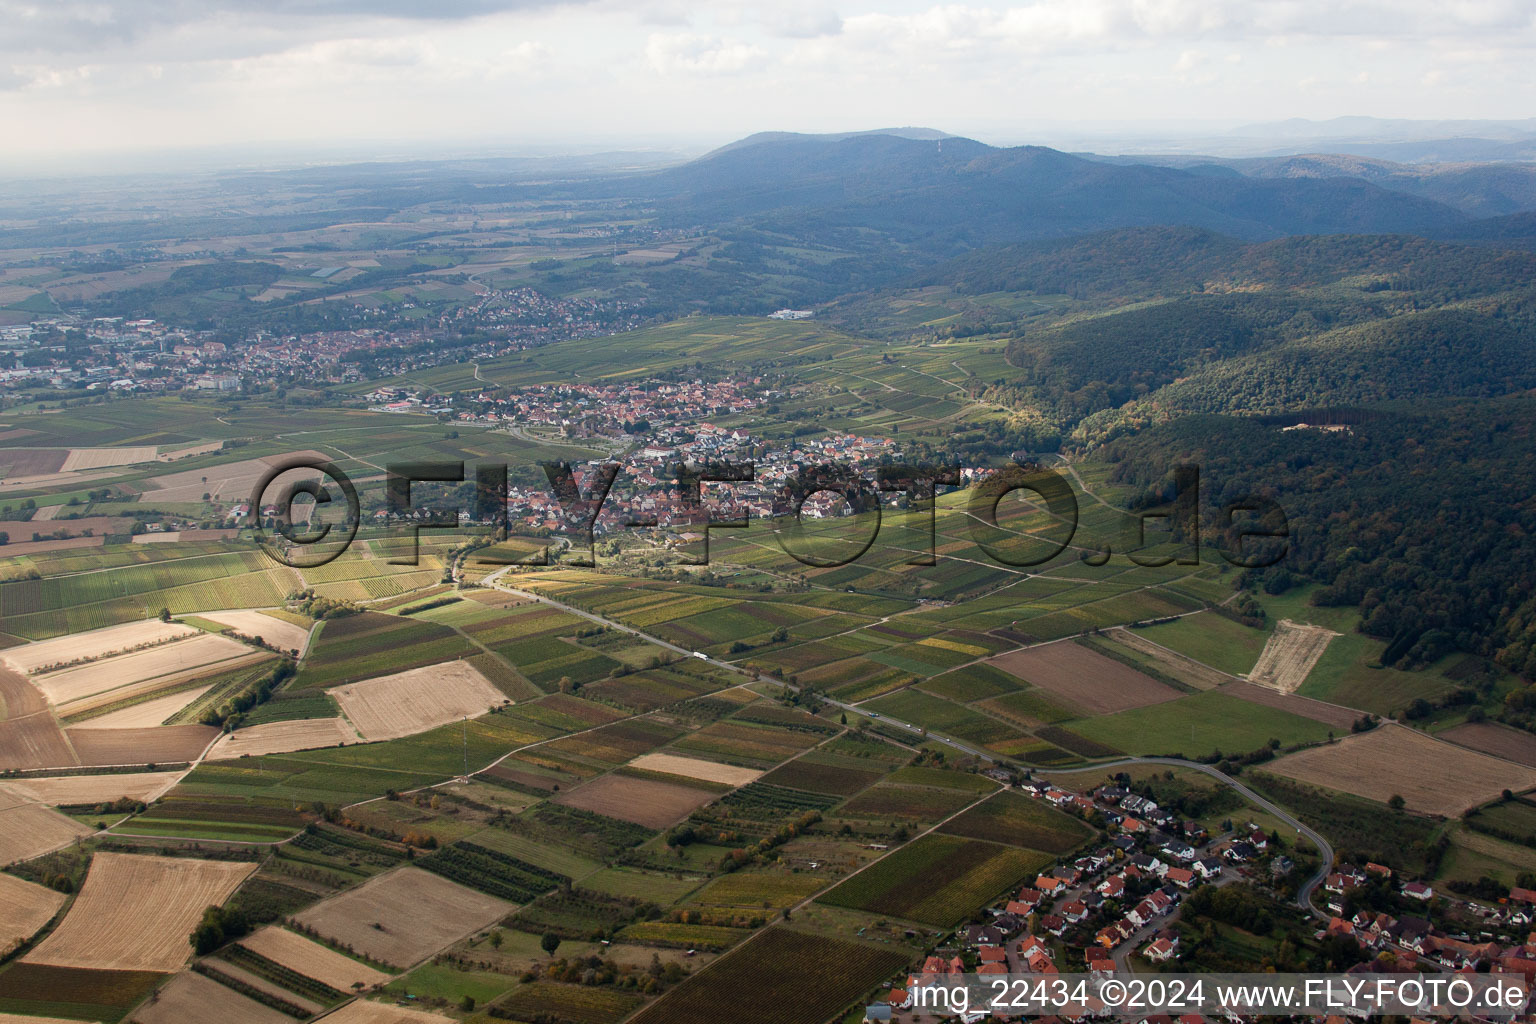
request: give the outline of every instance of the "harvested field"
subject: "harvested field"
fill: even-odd
[[[99,694],[144,681],[197,669],[231,659],[247,656],[251,649],[235,641],[211,634],[202,634],[190,638],[45,674],[33,674],[32,681],[54,705],[63,706]]]
[[[1248,679],[1254,683],[1288,693],[1293,692],[1300,687],[1327,647],[1332,638],[1340,634],[1322,627],[1282,620],[1276,626]]]
[[[34,476],[59,472],[69,454],[67,449],[55,448],[9,448],[0,451],[0,466],[4,471],[0,476],[7,478],[21,476]]]
[[[135,447],[100,448],[77,448],[71,450],[60,467],[61,472],[103,469],[156,461],[159,450],[154,446],[139,446]]]
[[[661,829],[681,819],[694,809],[718,795],[711,791],[649,779],[610,774],[559,795],[555,802],[636,823],[650,828]]]
[[[62,705],[55,710],[65,718],[74,718],[117,705],[128,705],[135,701],[168,691],[175,691],[204,679],[251,666],[271,658],[270,654],[246,647],[245,653],[210,665],[201,666],[170,675],[157,677],[109,690]],[[99,727],[96,719],[89,719],[90,727]]]
[[[25,674],[33,674],[46,665],[66,663],[84,658],[98,658],[149,643],[153,643],[173,637],[194,635],[197,631],[180,623],[164,623],[155,618],[83,633],[70,635],[7,649],[0,658],[8,667]]]
[[[0,770],[71,767],[80,762],[51,712],[44,710],[0,722]],[[34,690],[33,694],[39,699],[41,695]]]
[[[1529,767],[1536,768],[1536,736],[1519,730],[1495,723],[1484,722],[1462,724],[1439,733],[1439,737],[1469,748]]]
[[[409,866],[383,874],[295,915],[301,924],[376,961],[406,968],[473,932],[494,923],[512,911],[514,905],[480,893],[423,870]]]
[[[239,610],[204,613],[201,617],[230,627],[240,633],[261,639],[282,651],[297,650],[302,655],[308,643],[310,631],[296,624],[278,619],[263,612],[250,610]]]
[[[323,453],[307,450],[255,459],[244,460],[198,470],[192,470],[156,476],[145,482],[139,501],[159,503],[174,502],[200,503],[203,493],[210,493],[214,499],[237,500],[250,497],[253,489],[274,466],[297,457],[328,459]],[[299,479],[298,474],[289,474],[282,479]],[[311,471],[311,478],[319,475]]]
[[[0,1012],[0,1024],[68,1024],[70,1023],[60,1018],[38,1016]]]
[[[693,758],[663,753],[648,753],[631,762],[631,766],[640,769],[735,786],[746,785],[764,774],[760,771]]]
[[[143,728],[159,726],[203,695],[210,687],[205,686],[186,690],[181,690],[163,697],[152,698],[119,710],[90,718],[86,724],[90,729]]]
[[[296,933],[277,926],[269,926],[242,940],[241,945],[266,958],[342,992],[352,992],[357,985],[366,988],[387,982],[392,976],[381,972]]]
[[[401,738],[457,721],[464,717],[476,718],[506,701],[505,695],[467,661],[454,661],[413,669],[328,690],[363,736],[370,741]]]
[[[115,801],[121,797],[145,801],[158,794],[176,781],[182,772],[163,772],[123,773],[92,775],[17,778],[0,783],[0,792],[13,793],[25,799],[55,806],[73,806]]]
[[[1030,683],[1049,694],[1054,701],[1078,708],[1088,715],[1102,715],[1177,699],[1182,693],[1117,661],[1070,641],[1062,641],[1007,653],[991,660],[990,664]]]
[[[138,1024],[293,1024],[293,1019],[275,1009],[268,1007],[200,974],[184,972],[171,980],[160,992],[158,998],[140,1008],[131,1019]]]
[[[0,809],[0,867],[16,862],[30,859],[70,844],[78,837],[93,831],[80,823],[38,803],[24,802],[8,794],[3,800],[10,805]]]
[[[106,537],[98,535],[89,537],[71,537],[63,539],[30,541],[6,544],[6,556],[11,557],[57,551],[104,546]]]
[[[1123,646],[1151,658],[1165,671],[1175,678],[1201,689],[1211,689],[1233,681],[1235,677],[1155,642],[1138,631],[1120,627],[1106,632],[1106,637]]]
[[[452,1019],[441,1015],[378,1002],[356,1001],[345,1006],[323,1019],[327,1024],[452,1024]]]
[[[172,972],[182,968],[191,953],[188,937],[209,905],[221,905],[256,868],[256,864],[133,855],[97,851],[79,895],[60,926],[24,958],[25,962],[64,967]]]
[[[0,874],[0,956],[5,955],[34,935],[54,917],[67,900],[67,895],[10,875]]]
[[[215,727],[200,725],[181,725],[152,728],[96,729],[78,727],[65,730],[66,736],[75,750],[80,764],[90,766],[157,764],[183,762],[196,760],[220,732]]]
[[[1238,681],[1230,683],[1223,688],[1223,692],[1249,702],[1282,710],[1329,725],[1341,730],[1347,730],[1360,716],[1356,711],[1341,706],[1272,689],[1249,682]]]
[[[1265,766],[1265,771],[1306,783],[1386,802],[1394,795],[1402,795],[1409,809],[1428,814],[1451,816],[1495,798],[1506,788],[1519,792],[1536,786],[1536,770],[1449,743],[1400,725],[1386,723],[1368,732],[1349,736],[1338,742],[1294,753]]]
[[[223,760],[249,755],[274,754],[334,746],[360,741],[357,734],[345,720],[340,718],[286,721],[253,726],[239,729],[220,738],[208,755],[210,760]]]

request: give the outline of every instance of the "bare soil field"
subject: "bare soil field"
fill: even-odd
[[[46,777],[25,777],[0,782],[0,794],[54,806],[72,806],[111,802],[123,797],[135,800],[147,801],[176,781],[182,773],[177,771]]]
[[[1007,653],[992,659],[988,663],[1045,691],[1055,700],[1091,715],[1103,715],[1173,700],[1183,695],[1179,691],[1111,658],[1070,641],[1062,641]]]
[[[1536,736],[1510,727],[1495,723],[1485,722],[1459,725],[1438,734],[1439,738],[1446,739],[1463,746],[1529,767],[1536,768]]]
[[[189,971],[178,975],[163,988],[155,1001],[147,1003],[136,1012],[132,1019],[137,1024],[293,1024],[293,1018],[238,993],[214,980]]]
[[[1174,677],[1200,689],[1211,689],[1233,681],[1235,677],[1155,642],[1136,631],[1122,627],[1107,631],[1106,636],[1115,642],[1151,658]]]
[[[428,666],[346,685],[328,690],[361,734],[370,741],[401,738],[469,717],[478,717],[506,700],[506,696],[467,661],[455,661]]]
[[[1223,692],[1253,703],[1285,711],[1329,725],[1341,730],[1348,730],[1360,716],[1354,710],[1322,701],[1286,693],[1248,682],[1238,681],[1227,684]]]
[[[110,448],[79,448],[71,450],[59,469],[64,472],[103,469],[156,461],[159,449],[153,446]]]
[[[74,748],[79,764],[88,766],[162,764],[191,761],[199,757],[220,731],[212,726],[194,725],[180,725],[141,729],[91,729],[78,727],[65,730],[66,737]]]
[[[20,543],[11,543],[5,546],[6,558],[62,550],[104,546],[106,536],[93,536],[91,537],[75,537],[42,541],[28,541]]]
[[[25,477],[17,476],[7,477],[0,481],[0,493],[6,493],[61,486],[68,487],[77,486],[99,479],[113,478],[118,475],[111,470],[96,470],[83,472],[65,473],[61,472]]]
[[[441,1015],[378,1002],[357,1001],[346,1005],[324,1019],[327,1024],[452,1024],[452,1019]]]
[[[39,803],[21,802],[19,798],[8,794],[3,801],[11,805],[0,810],[0,866],[30,859],[70,844],[78,837],[92,833],[91,829]],[[0,937],[0,942],[8,940]]]
[[[600,777],[574,790],[560,793],[555,802],[625,820],[656,829],[670,825],[716,796],[714,792],[655,780],[611,774]]]
[[[70,1024],[72,1023],[58,1018],[41,1017],[29,1015],[22,1015],[0,1012],[0,1024]]]
[[[260,638],[280,650],[298,650],[302,655],[308,643],[310,632],[300,626],[278,619],[259,611],[247,610],[203,613],[200,617],[228,626],[240,633]]]
[[[250,648],[233,640],[211,634],[200,635],[54,672],[33,675],[32,681],[54,705],[62,707],[92,696],[153,679],[197,669],[249,654]]]
[[[477,892],[420,869],[409,867],[387,872],[296,915],[296,920],[326,937],[378,961],[406,968],[466,936],[499,920],[513,909],[512,904]]]
[[[60,448],[7,448],[0,451],[0,478],[21,477],[55,473],[59,471],[70,451]]]
[[[277,926],[269,926],[240,941],[240,945],[303,975],[343,992],[352,992],[356,987],[369,988],[389,981],[392,977],[298,934]]]
[[[210,687],[205,686],[176,692],[163,697],[153,698],[120,710],[88,719],[82,726],[94,729],[139,728],[159,726],[205,693]]]
[[[1449,743],[1400,725],[1386,723],[1368,732],[1349,736],[1338,742],[1294,753],[1265,766],[1264,770],[1312,784],[1384,802],[1400,794],[1410,810],[1449,817],[1494,798],[1505,788],[1518,792],[1536,787],[1536,770]]]
[[[46,640],[6,650],[0,657],[9,668],[29,676],[49,665],[63,664],[83,658],[98,658],[124,651],[137,646],[179,636],[191,636],[197,632],[194,628],[180,623],[166,623],[156,619],[148,619],[88,632]]]
[[[200,502],[205,492],[215,499],[234,500],[251,497],[251,492],[272,468],[290,459],[310,458],[329,459],[322,453],[310,449],[261,458],[237,461],[203,469],[160,475],[145,481],[145,489],[138,500],[148,502]]]
[[[54,917],[67,900],[66,895],[11,875],[0,874],[0,956],[5,955],[34,935]]]
[[[28,682],[22,674],[0,663],[0,709],[4,714],[0,720],[20,718],[48,710],[46,701],[38,690]]]
[[[276,754],[360,742],[357,733],[343,718],[327,718],[271,723],[239,729],[220,738],[209,754],[209,760],[231,759],[246,755]]]
[[[208,906],[221,905],[256,868],[256,864],[122,854],[102,851],[95,853],[81,892],[60,925],[23,959],[29,963],[94,969],[175,972],[185,964],[192,952],[187,939]]]
[[[665,753],[653,752],[641,756],[629,762],[634,768],[735,786],[747,785],[762,775],[761,771]]]
[[[0,770],[73,767],[79,765],[79,760],[51,711],[45,710],[0,722]]]
[[[213,674],[250,666],[274,656],[247,646],[243,654],[209,665],[205,665],[109,690],[62,705],[55,709],[61,715],[67,717],[77,716],[96,709],[168,690],[173,690]],[[100,719],[88,719],[80,725],[99,728]]]
[[[1285,620],[1280,620],[1247,679],[1254,683],[1289,693],[1299,688],[1322,655],[1333,637],[1339,634],[1322,627]]]

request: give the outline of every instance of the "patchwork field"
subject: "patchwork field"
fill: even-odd
[[[23,959],[29,963],[62,967],[169,972],[178,970],[192,953],[187,939],[208,906],[221,905],[256,868],[256,864],[120,854],[101,851],[95,854],[81,892],[60,925]]]
[[[367,988],[388,982],[391,976],[293,932],[277,926],[268,926],[241,940],[241,945],[272,961],[342,992],[350,992],[357,988]]]
[[[561,804],[610,816],[652,828],[663,828],[684,817],[692,810],[718,795],[712,791],[645,778],[632,777],[619,774],[607,774],[572,791],[563,791],[555,800]]]
[[[635,759],[630,765],[639,769],[734,786],[746,785],[763,775],[761,771],[666,753],[649,753]]]
[[[483,894],[417,868],[402,868],[379,876],[296,915],[298,922],[332,941],[351,948],[373,960],[406,968],[466,935],[506,916],[513,908],[512,904]]]
[[[52,919],[68,899],[64,894],[7,874],[0,874],[0,956],[6,956],[15,948],[30,938]]]
[[[1179,691],[1115,660],[1070,641],[1063,641],[1007,653],[991,660],[990,664],[1030,683],[1049,694],[1054,701],[1080,709],[1085,714],[1102,715],[1174,700],[1182,696]]]
[[[328,691],[366,740],[372,741],[402,738],[469,717],[478,717],[506,701],[505,696],[468,661],[455,661],[408,670],[391,675],[349,684]]]
[[[1439,733],[1439,737],[1469,748],[1529,767],[1536,768],[1536,737],[1528,733],[1495,723],[1482,722],[1462,724]]]
[[[1287,693],[1294,692],[1305,682],[1308,675],[1323,655],[1332,639],[1339,634],[1323,627],[1299,623],[1286,619],[1278,622],[1248,678],[1251,682]]]
[[[293,1018],[236,992],[222,984],[198,973],[182,972],[161,989],[157,998],[136,1011],[132,1019],[137,1024],[188,1024],[194,1022],[213,1024],[292,1024]]]
[[[31,859],[68,844],[78,837],[91,833],[91,829],[39,803],[22,802],[14,796],[8,796],[4,799],[12,805],[0,809],[0,866]]]
[[[1401,725],[1385,724],[1365,733],[1351,735],[1335,743],[1294,753],[1265,766],[1265,771],[1306,783],[1386,802],[1394,795],[1401,795],[1410,809],[1431,815],[1456,816],[1466,809],[1496,798],[1504,788],[1519,792],[1536,787],[1536,770],[1440,740]]]
[[[1232,682],[1234,677],[1156,642],[1146,635],[1144,630],[1119,628],[1105,632],[1105,636],[1112,641],[1144,656],[1152,661],[1163,671],[1177,679],[1201,689],[1210,689]]]
[[[356,732],[343,718],[322,718],[271,723],[240,728],[221,737],[209,753],[208,760],[223,760],[247,756],[283,753],[334,746],[360,741]]]
[[[1041,801],[1013,791],[1003,791],[944,824],[941,830],[947,834],[1020,846],[1059,856],[1069,853],[1092,837],[1094,833],[1085,823]]]

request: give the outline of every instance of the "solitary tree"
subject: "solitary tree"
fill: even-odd
[[[560,937],[552,932],[546,932],[542,937],[540,943],[541,948],[548,954],[552,956],[561,943]]]

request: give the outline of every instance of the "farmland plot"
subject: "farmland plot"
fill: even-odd
[[[1296,691],[1303,683],[1337,633],[1322,627],[1282,620],[1276,626],[1248,679],[1253,683],[1289,693]]]
[[[80,764],[90,766],[163,764],[196,760],[220,733],[215,727],[201,725],[180,725],[149,728],[127,728],[105,729],[73,728],[66,730],[69,741],[76,750]]]
[[[1530,767],[1536,767],[1536,738],[1529,733],[1494,723],[1483,722],[1458,725],[1439,734],[1441,738],[1447,739],[1466,747]]]
[[[472,665],[464,660],[413,669],[391,675],[349,684],[327,691],[340,705],[343,711],[368,741],[394,739],[416,734],[468,717],[478,717],[506,701],[505,696]]]
[[[1400,794],[1410,809],[1433,815],[1453,816],[1497,797],[1504,788],[1519,792],[1536,786],[1536,770],[1452,744],[1403,726],[1387,724],[1333,743],[1297,752],[1265,766],[1266,771],[1299,781],[1384,802]]]
[[[463,937],[500,919],[511,911],[514,905],[467,888],[417,868],[404,868],[377,876],[358,887],[331,898],[297,915],[295,920],[327,938],[380,962],[407,967]]]
[[[89,717],[87,727],[93,729],[134,728],[154,727],[163,724],[209,691],[210,686],[199,686],[138,702],[119,710]]]
[[[93,831],[80,823],[38,803],[20,802],[15,796],[6,796],[3,802],[11,804],[0,810],[0,866],[31,859],[63,846]]]
[[[1053,861],[1051,855],[967,839],[931,833],[853,875],[820,898],[817,902],[912,920],[942,928],[951,927],[988,902]]]
[[[204,634],[58,671],[34,675],[32,681],[56,706],[67,707],[70,703],[147,680],[200,668],[247,655],[251,651],[243,644],[215,635]]]
[[[269,926],[242,940],[240,944],[261,956],[339,991],[350,992],[359,987],[367,988],[388,982],[392,976],[377,970],[289,930],[276,926]]]
[[[347,1005],[324,1018],[326,1024],[452,1024],[452,1019],[441,1015],[383,1003],[360,1000]]]
[[[155,618],[78,634],[32,643],[6,650],[0,659],[13,670],[31,675],[51,665],[63,664],[82,659],[95,659],[180,636],[193,636],[198,632],[193,628],[177,622],[165,623]]]
[[[713,799],[717,794],[712,791],[645,778],[608,774],[556,797],[556,802],[632,822],[651,828],[663,828],[684,817],[695,808]]]
[[[32,936],[51,920],[67,900],[66,895],[10,875],[0,874],[0,956],[5,955]]]
[[[630,762],[635,768],[734,786],[746,785],[762,775],[761,771],[665,753],[648,753]]]
[[[111,802],[123,797],[138,801],[147,801],[174,783],[182,773],[174,771],[20,778],[0,783],[0,793],[11,793],[28,800],[55,806],[74,806]]]
[[[359,738],[355,730],[342,718],[327,718],[278,722],[241,728],[221,737],[209,753],[209,760],[224,760],[249,755],[277,754],[357,742]]]
[[[1071,641],[1062,641],[1007,653],[991,660],[990,664],[1030,683],[1049,694],[1054,701],[1082,709],[1087,714],[1102,715],[1177,699],[1182,696],[1180,692],[1130,667]]]
[[[258,637],[281,651],[297,650],[302,655],[308,643],[310,631],[302,626],[276,618],[261,611],[246,610],[203,613],[201,617],[228,626],[245,635]]]
[[[200,974],[185,972],[170,980],[154,1001],[146,1004],[133,1015],[134,1024],[292,1024],[293,1019],[275,1009],[268,1007]]]
[[[95,854],[81,892],[60,926],[24,958],[27,963],[76,968],[172,972],[180,969],[192,952],[186,940],[208,906],[221,905],[256,868],[256,864],[120,854],[100,851]]]

